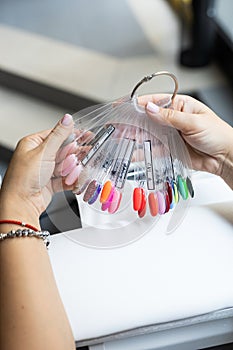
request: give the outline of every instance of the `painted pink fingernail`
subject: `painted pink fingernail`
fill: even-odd
[[[155,113],[155,114],[159,112],[159,106],[155,104],[152,102],[148,102],[146,107],[149,112],[154,113]]]
[[[71,123],[73,119],[71,115],[69,114],[65,114],[61,121],[61,124],[65,126],[69,126]]]
[[[78,164],[70,173],[66,178],[65,180],[65,184],[69,186],[69,185],[73,185],[77,180],[83,168],[81,164]]]
[[[71,143],[63,147],[63,148],[58,151],[56,159],[56,162],[60,162],[66,158],[66,156],[70,154],[75,152],[77,149],[77,145],[76,141],[75,141]]]
[[[62,163],[61,177],[62,176],[66,176],[73,170],[77,163],[77,159],[75,155],[73,154],[72,154],[65,158],[65,159]]]

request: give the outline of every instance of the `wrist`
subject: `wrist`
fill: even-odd
[[[220,175],[227,184],[233,189],[233,148],[231,148],[227,154],[223,162],[222,167],[222,171]]]
[[[0,195],[1,210],[0,211],[0,220],[14,220],[26,223],[31,225],[40,230],[39,215],[34,207],[22,199],[18,199],[17,196],[12,195],[11,197],[6,196],[5,198]],[[13,229],[17,229],[21,227],[22,229],[22,226],[15,224],[2,223],[0,226],[0,231],[3,233],[7,232]]]

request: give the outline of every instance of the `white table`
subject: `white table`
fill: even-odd
[[[89,345],[91,350],[146,349],[186,350],[202,348],[223,343],[233,342],[233,193],[223,181],[217,177],[201,173],[194,175],[193,180],[196,194],[174,232],[170,235],[166,234],[166,228],[173,213],[164,215],[144,236],[130,244],[113,249],[93,249],[77,243],[77,237],[93,237],[94,227],[88,227],[53,236],[50,251],[50,256],[58,287],[78,345]],[[80,205],[84,225],[91,222],[95,226],[95,214],[90,218],[91,212],[89,207]],[[109,217],[105,216],[98,218],[97,226],[105,228]],[[137,222],[129,224],[130,230],[140,226]],[[115,227],[116,234],[121,231]],[[112,218],[113,226],[117,223]]]

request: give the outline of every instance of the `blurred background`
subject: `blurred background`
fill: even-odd
[[[190,94],[204,101],[225,119],[232,123],[232,64],[233,28],[231,19],[233,14],[233,2],[229,0],[170,0],[94,0],[0,0],[0,144],[11,149],[15,147],[16,141],[26,134],[50,127],[66,112],[73,112],[91,104],[114,99],[129,93],[133,87],[143,76],[159,70],[167,70],[173,72],[179,79],[179,92]],[[152,92],[172,92],[172,85],[168,78],[161,78],[144,86],[139,93]]]
[[[179,78],[179,92],[193,95],[208,104],[223,118],[232,124],[232,95],[233,61],[232,57],[233,35],[232,17],[233,13],[233,1],[226,0],[98,0],[0,0],[0,145],[13,149],[18,139],[29,133],[52,127],[64,112],[73,112],[94,103],[111,100],[128,94],[136,83],[145,75],[161,70],[171,71]],[[169,78],[160,78],[144,86],[138,93],[153,92],[171,92],[173,87]]]
[[[4,173],[6,164],[18,140],[27,134],[52,127],[65,112],[72,113],[95,103],[112,100],[128,94],[139,80],[144,76],[160,70],[166,70],[175,74],[179,82],[179,92],[192,95],[206,103],[228,122],[233,124],[232,86],[233,76],[233,28],[232,24],[233,0],[73,0],[0,0],[0,174]],[[158,92],[172,92],[173,87],[168,77],[156,79],[142,87],[138,94]]]
[[[144,76],[160,70],[166,70],[175,74],[179,82],[179,92],[192,95],[210,106],[219,116],[233,125],[233,101],[232,97],[233,67],[233,0],[69,0],[0,0],[0,175],[4,174],[7,165],[18,140],[27,134],[50,128],[67,112],[72,113],[95,103],[112,100],[130,93],[135,84]],[[48,210],[49,215],[41,218],[42,225],[52,233],[59,232],[54,222],[59,219],[59,227],[65,230],[81,226],[79,220],[67,224],[66,199],[74,211],[79,211],[73,194],[67,193],[65,198],[54,200]],[[170,80],[165,77],[144,85],[138,93],[172,92],[173,87]]]

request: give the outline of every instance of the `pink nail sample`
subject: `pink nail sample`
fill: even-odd
[[[101,209],[104,211],[108,209],[110,206],[114,196],[115,189],[116,188],[112,187],[111,191],[107,199],[104,203],[102,203]]]
[[[54,175],[58,177],[59,176],[64,176],[68,175],[69,171],[70,173],[73,168],[74,168],[77,163],[77,158],[74,156],[76,155],[70,155],[60,163],[56,164],[54,172]]]
[[[121,196],[120,192],[116,189],[115,189],[112,200],[108,209],[109,213],[113,214],[114,213],[115,213],[119,206],[119,202],[121,198]]]
[[[122,199],[122,194],[120,191],[120,195],[117,205],[115,212],[118,210]]]
[[[76,165],[77,163],[77,159],[75,155],[73,153],[66,158],[64,160],[61,164],[61,176],[67,176],[73,169]]]
[[[164,196],[162,192],[160,191],[157,192],[158,204],[158,210],[159,214],[164,214],[166,210],[166,204]]]
[[[69,155],[73,153],[77,150],[77,145],[76,141],[71,142],[73,143],[68,144],[60,149],[57,154],[56,159],[56,161],[57,163],[62,161]]]
[[[77,180],[83,168],[84,167],[80,164],[79,164],[74,167],[74,168],[67,177],[66,176],[65,183],[66,185],[70,185],[74,184]]]

